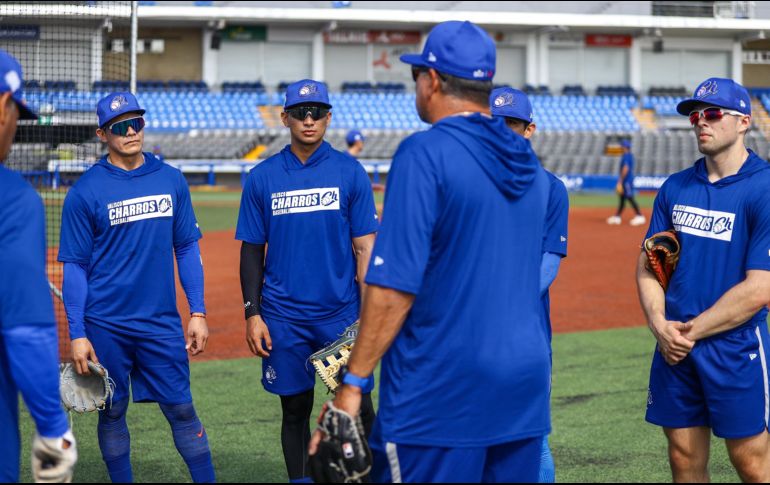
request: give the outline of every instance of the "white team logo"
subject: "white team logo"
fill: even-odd
[[[473,72],[473,77],[476,78],[482,78],[486,77],[486,73],[484,70],[480,69],[477,70]]]
[[[731,241],[734,228],[736,215],[732,213],[704,209],[677,204],[673,206],[672,215],[672,220],[675,230],[697,236],[729,242]]]
[[[119,225],[142,220],[166,217],[173,217],[173,208],[171,196],[168,194],[159,194],[109,203],[107,206],[107,214],[111,226]]]
[[[279,192],[271,194],[271,209],[274,216],[331,210],[340,210],[340,191],[338,187],[332,188],[316,188],[299,190],[284,192]]]
[[[321,203],[324,206],[328,206],[332,204],[338,200],[338,193],[334,191],[329,191],[322,196]]]
[[[172,205],[171,199],[169,198],[163,198],[159,203],[159,212],[164,213],[171,209]]]
[[[742,108],[745,108],[746,106],[745,102],[742,100],[740,100],[740,103],[739,103]]]
[[[116,111],[122,107],[128,104],[126,98],[121,95],[117,95],[119,96],[114,97],[110,104],[110,107],[111,111]]]
[[[567,240],[567,238],[563,236],[560,236],[560,241],[562,242],[566,242]]]
[[[428,57],[428,62],[434,63],[437,62],[437,59],[435,55],[431,52],[429,52]]]
[[[272,366],[268,366],[265,372],[265,378],[268,383],[273,384],[277,378],[277,374],[275,370]]]
[[[384,260],[382,257],[378,256],[376,256],[374,262],[374,266],[380,266],[384,264]]]
[[[756,359],[758,355],[755,353],[751,353],[749,356],[751,361],[752,361]]]
[[[12,93],[16,91],[21,87],[21,80],[18,73],[12,70],[5,74],[5,81]]]
[[[311,95],[317,92],[317,86],[314,84],[307,84],[303,86],[302,86],[299,91],[299,96],[302,97],[306,97]]]
[[[508,93],[503,93],[495,98],[494,103],[495,107],[500,107],[514,104],[514,99],[512,94]]]
[[[701,86],[697,91],[695,97],[698,98],[702,98],[711,95],[716,95],[718,91],[718,86],[716,81],[707,81],[701,85]]]

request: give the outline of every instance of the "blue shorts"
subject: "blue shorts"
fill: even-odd
[[[755,325],[747,324],[732,331],[699,341],[688,356],[678,364],[673,366],[668,365],[656,348],[651,368],[646,420],[650,423],[669,428],[684,428],[702,426],[711,427],[715,435],[721,438],[734,439],[755,436],[767,429],[769,408],[766,346],[770,341],[766,324]]]
[[[537,437],[486,447],[468,447],[462,448],[419,446],[383,442],[379,430],[379,424],[376,423],[369,441],[373,456],[371,476],[373,483],[437,483],[441,482],[466,483],[537,483],[539,478],[543,437]]]
[[[134,402],[155,402],[171,405],[191,403],[189,362],[183,336],[164,338],[133,337],[116,333],[95,325],[86,325],[86,334],[92,345],[100,362],[108,371],[115,384],[114,402],[129,398],[129,381]]]
[[[623,186],[624,196],[628,198],[632,198],[635,194],[635,190],[632,181],[627,181],[622,184]]]
[[[345,329],[354,322],[344,321],[321,325],[308,325],[294,324],[268,318],[262,315],[270,333],[273,347],[268,358],[262,359],[262,384],[268,392],[279,395],[286,396],[302,393],[315,387],[315,370],[309,360],[310,355],[335,341],[343,335]],[[374,383],[362,391],[367,394],[372,391]]]

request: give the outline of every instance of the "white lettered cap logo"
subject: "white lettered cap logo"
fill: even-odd
[[[111,102],[110,107],[111,111],[116,111],[122,107],[123,106],[127,104],[127,103],[126,99],[122,96],[116,96]]]
[[[302,97],[306,97],[317,92],[317,88],[315,84],[305,84],[307,85],[302,86],[299,91],[299,96]]]

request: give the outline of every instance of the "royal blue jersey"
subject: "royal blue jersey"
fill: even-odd
[[[628,171],[626,175],[622,179],[622,184],[633,184],[634,176],[634,157],[632,153],[628,152],[623,154],[621,158],[620,167],[620,173],[622,174],[623,167],[627,167]]]
[[[354,159],[332,148],[327,142],[323,142],[304,164],[291,151],[288,145],[279,153],[269,158],[252,169],[244,186],[235,238],[253,244],[267,244],[261,312],[272,319],[301,324],[320,324],[357,319],[360,303],[359,289],[356,279],[356,262],[352,248],[352,239],[376,232],[378,223],[370,181],[363,167]]]
[[[391,165],[382,222],[367,275],[367,283],[412,294],[416,297],[404,325],[382,360],[378,419],[385,441],[412,445],[466,447],[487,446],[546,434],[549,430],[548,389],[550,372],[548,342],[542,329],[539,278],[550,182],[527,140],[509,130],[502,119],[478,114],[444,118],[429,130],[412,135],[401,143]]]
[[[105,157],[83,174],[67,195],[63,206],[59,261],[83,264],[88,267],[88,294],[85,312],[86,325],[97,325],[126,335],[163,337],[181,335],[182,329],[180,317],[177,310],[174,271],[174,248],[199,239],[201,235],[192,207],[188,185],[181,171],[161,162],[150,153],[144,152],[144,165],[132,171],[126,171],[109,163]]]
[[[655,199],[654,209],[647,237],[664,230],[676,229],[681,246],[680,258],[666,293],[666,316],[668,320],[686,322],[713,306],[726,292],[744,280],[748,270],[770,270],[770,165],[750,150],[750,155],[737,174],[722,179],[714,183],[709,182],[705,160],[699,159],[694,166],[669,177]],[[755,324],[764,323],[768,311],[763,308],[750,321]]]
[[[567,256],[568,221],[569,201],[567,190],[562,181],[546,170],[550,183],[549,199],[546,220],[546,226],[543,244],[543,253],[549,252],[563,257]],[[550,296],[548,290],[542,298],[542,304],[545,329],[549,342],[551,341],[552,329],[550,315]]]

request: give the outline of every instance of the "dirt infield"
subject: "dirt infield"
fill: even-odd
[[[563,261],[557,280],[552,289],[552,320],[555,332],[568,332],[644,325],[644,318],[637,299],[634,274],[635,262],[647,226],[633,227],[628,226],[629,211],[622,226],[608,226],[605,221],[612,209],[575,208],[570,211],[569,257]],[[239,281],[239,242],[234,240],[232,231],[207,232],[201,242],[206,280],[205,292],[211,336],[206,353],[194,360],[224,359],[250,356],[245,341],[244,321]],[[186,301],[178,284],[179,310],[182,315],[189,314]],[[649,209],[644,213],[649,217]]]

